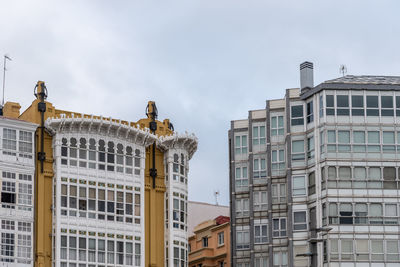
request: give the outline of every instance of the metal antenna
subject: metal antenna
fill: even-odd
[[[5,96],[4,98],[5,89],[5,74],[7,69],[6,68],[6,64],[7,60],[13,61],[12,60],[7,54],[5,55],[4,56],[3,72],[3,89],[2,104],[0,105],[4,106],[4,101]]]
[[[340,65],[339,71],[342,75],[344,77],[347,73],[347,69],[346,65],[342,64],[343,65]]]
[[[218,198],[220,194],[219,190],[215,190],[217,191],[214,191],[215,201],[216,201],[216,205],[218,205]]]

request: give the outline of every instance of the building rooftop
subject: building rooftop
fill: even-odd
[[[400,76],[380,76],[364,75],[358,76],[350,75],[346,75],[346,76],[330,80],[325,81],[324,83],[339,83],[344,84],[342,83],[349,84],[372,84],[393,85],[400,85]]]
[[[190,201],[188,203],[188,236],[194,235],[194,228],[199,224],[205,221],[209,220],[213,220],[219,216],[229,216],[230,212],[229,210],[229,206],[216,205],[207,203]]]

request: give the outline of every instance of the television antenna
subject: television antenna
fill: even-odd
[[[7,69],[6,68],[6,64],[7,60],[13,61],[12,60],[6,53],[4,56],[3,71],[3,88],[2,101],[1,105],[4,106],[4,100],[5,84],[5,74]]]
[[[220,194],[220,192],[221,191],[217,190],[213,192],[215,193],[214,194],[216,205],[218,205],[218,198]]]
[[[347,69],[346,65],[342,64],[343,65],[340,65],[339,71],[342,75],[344,77],[347,73]]]

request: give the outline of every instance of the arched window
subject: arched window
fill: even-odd
[[[124,158],[123,145],[119,143],[117,145],[117,153],[116,160],[117,166],[116,168],[117,172],[123,173],[124,167],[123,168],[124,162]]]
[[[128,146],[126,148],[126,158],[125,165],[126,163],[125,173],[130,174],[134,173],[133,172],[133,159],[132,154],[133,150],[132,147]]]
[[[99,149],[98,155],[98,159],[99,163],[98,168],[101,170],[105,170],[105,141],[101,139],[99,141],[99,146],[98,151]]]
[[[66,158],[68,157],[68,146],[67,142],[68,142],[66,138],[62,138],[61,155],[61,157],[66,157],[65,158],[65,159],[63,158],[61,160],[61,164],[64,165],[68,165],[68,160]]]
[[[114,143],[110,141],[108,142],[107,165],[107,171],[114,171],[115,156],[114,153],[115,152],[114,147]]]
[[[140,175],[140,166],[141,164],[140,151],[139,149],[135,149],[135,158],[134,163],[135,171],[135,175]]]
[[[79,167],[86,168],[87,164],[86,159],[87,161],[87,152],[86,147],[87,149],[86,143],[86,139],[84,138],[80,138],[79,151]]]
[[[89,141],[89,168],[94,169],[96,168],[96,140],[92,138],[90,138]]]
[[[70,162],[69,160],[70,166],[77,166],[77,160],[73,160],[77,158],[77,142],[76,138],[70,138],[70,145],[69,152]]]

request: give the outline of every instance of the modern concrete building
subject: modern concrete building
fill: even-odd
[[[267,100],[265,108],[249,111],[247,119],[232,121],[229,133],[232,246],[232,264],[237,267],[262,266],[293,266],[372,267],[379,266],[392,267],[400,265],[399,253],[400,147],[400,77],[374,76],[346,76],[324,82],[314,87],[313,82],[313,63],[307,62],[300,65],[301,89],[287,89],[283,99]]]
[[[187,212],[189,161],[197,149],[197,138],[191,134],[177,134],[168,119],[157,121],[157,110],[154,102],[149,102],[146,112],[147,118],[132,122],[57,109],[47,99],[47,90],[44,82],[39,81],[35,88],[36,100],[20,115],[18,103],[6,103],[3,117],[14,118],[0,120],[0,129],[4,126],[3,141],[3,153],[0,157],[0,164],[4,165],[1,191],[3,200],[0,216],[5,228],[5,243],[1,243],[1,253],[5,253],[7,257],[1,257],[0,266],[15,266],[2,264],[1,261],[20,262],[11,249],[20,248],[20,242],[30,250],[23,250],[30,266],[57,267],[150,266],[154,267],[169,266],[180,267],[188,265]],[[31,226],[18,227],[18,231],[29,229],[29,241],[18,239],[18,245],[11,248],[22,233],[13,234],[20,222],[29,222]],[[32,200],[32,188],[35,184],[35,206]],[[15,222],[3,220],[17,214]],[[31,145],[29,153],[23,153],[22,149],[28,150],[27,144]],[[21,123],[20,119],[38,124]],[[10,125],[10,132],[6,128],[5,121]],[[20,205],[19,198],[27,205]],[[31,194],[28,202],[27,191]]]
[[[230,267],[230,219],[226,216],[219,216],[214,219],[205,221],[197,225],[194,229],[194,234],[189,237],[189,246],[190,250],[189,255],[189,267]]]
[[[16,267],[19,266],[24,267],[33,266],[33,247],[34,211],[35,205],[34,200],[35,192],[34,183],[35,157],[33,139],[37,125],[22,120],[0,117],[0,138],[1,142],[0,165],[1,174],[0,177],[0,192],[1,196],[0,203],[0,266]]]

